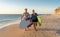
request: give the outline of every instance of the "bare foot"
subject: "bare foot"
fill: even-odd
[[[25,31],[28,31],[29,29],[30,28],[25,28]]]

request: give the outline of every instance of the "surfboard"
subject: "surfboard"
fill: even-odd
[[[39,26],[41,26],[42,22],[42,20],[40,16],[37,16]]]
[[[28,20],[22,19],[24,20],[20,20],[20,24],[19,25],[21,26],[18,26],[22,29],[26,28],[30,23],[30,20]]]

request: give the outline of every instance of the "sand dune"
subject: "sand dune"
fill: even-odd
[[[33,29],[33,25],[28,31],[25,31],[21,29],[20,29],[18,24],[14,24],[1,29],[0,30],[0,37],[60,37],[60,21],[59,17],[60,19],[60,15],[47,15],[49,16],[45,16],[41,17],[43,22],[42,25],[43,26],[39,26],[37,27],[38,31],[36,31]]]

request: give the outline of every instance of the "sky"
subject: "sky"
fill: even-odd
[[[60,6],[60,0],[0,0],[0,14],[20,14],[24,12],[24,8],[27,8],[29,13],[32,13],[33,8],[34,9],[36,13],[41,14],[52,14],[55,9]]]

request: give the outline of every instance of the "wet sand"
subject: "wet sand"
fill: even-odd
[[[48,15],[40,17],[42,18],[42,25],[41,26],[37,26],[37,31],[34,30],[33,26],[31,27],[30,28],[28,31],[23,31],[25,30],[20,29],[18,24],[13,24],[1,29],[0,30],[0,37],[60,37],[60,15]]]

